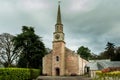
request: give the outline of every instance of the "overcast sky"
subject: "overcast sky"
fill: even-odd
[[[80,46],[84,46],[89,48],[93,53],[97,54],[103,51],[106,46],[107,41],[114,43],[115,43],[116,46],[120,46],[120,0],[61,0],[61,6],[62,22],[64,26],[64,29],[66,46],[74,51],[76,51]],[[36,34],[42,37],[42,39],[46,47],[51,48],[52,48],[52,46],[53,34],[56,22],[57,13],[58,1],[56,0],[0,0],[0,34],[7,32],[8,33],[15,35],[21,33],[21,29],[23,25],[35,27]]]

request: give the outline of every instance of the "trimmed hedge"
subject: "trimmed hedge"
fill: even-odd
[[[35,78],[39,76],[40,70],[39,69],[35,69],[21,68],[0,68],[0,80],[27,80]],[[31,74],[30,75],[30,73],[31,73]]]
[[[97,71],[96,73],[96,77],[92,80],[120,80],[120,71],[116,71],[104,73],[101,71]]]

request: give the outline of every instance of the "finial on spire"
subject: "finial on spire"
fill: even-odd
[[[59,0],[58,3],[60,6],[61,1]]]

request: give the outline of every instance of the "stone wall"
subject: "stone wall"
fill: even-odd
[[[43,56],[43,75],[52,75],[52,53],[47,54],[44,58]]]
[[[84,59],[80,57],[79,58],[79,63],[80,75],[83,75],[85,72],[85,67],[88,62],[89,61],[87,61]]]
[[[68,48],[64,48],[64,44],[62,43],[56,43],[52,46],[54,46],[53,49],[53,51],[45,56],[44,58],[43,56],[43,74],[46,74],[52,76],[50,75],[55,76],[56,76],[56,68],[59,68],[60,70],[60,76],[63,75],[83,75],[85,70],[84,71],[85,67],[85,65],[89,62],[85,60],[80,57],[80,55],[79,55],[76,53],[75,53],[69,49]],[[59,61],[56,61],[56,56],[59,56]]]
[[[64,75],[65,73],[65,43],[61,41],[59,42],[53,42],[53,47],[52,60],[52,75],[55,76],[56,76],[56,70],[54,69],[59,68],[60,70],[60,76]],[[59,58],[59,61],[56,61],[56,56],[60,57]]]
[[[68,49],[66,49],[66,54],[65,52],[66,57],[65,60],[65,64],[66,68],[65,66],[66,71],[66,75],[79,75],[79,68],[78,59],[78,55],[72,51]]]

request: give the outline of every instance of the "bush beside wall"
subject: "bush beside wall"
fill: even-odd
[[[120,67],[109,67],[102,70],[103,73],[115,71],[120,71]]]
[[[93,80],[120,80],[120,71],[116,71],[104,73],[102,71],[98,71],[97,70],[96,75]]]
[[[39,74],[40,70],[36,69],[32,69],[22,68],[0,68],[0,80],[27,80],[33,78],[37,78],[35,77],[39,76]],[[31,73],[33,74],[30,74]]]

